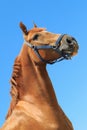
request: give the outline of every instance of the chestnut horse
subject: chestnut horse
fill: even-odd
[[[4,124],[1,129],[2,130],[73,130],[72,124],[62,110],[57,101],[53,87],[49,77],[46,70],[46,64],[52,64],[58,61],[60,61],[64,59],[69,59],[73,56],[77,54],[78,49],[78,45],[76,40],[72,37],[68,35],[65,34],[63,35],[47,32],[45,28],[38,28],[35,24],[34,26],[31,30],[27,31],[27,28],[21,21],[20,26],[22,30],[24,38],[24,43],[22,48],[18,56],[15,61],[13,68],[12,78],[11,79],[11,83],[12,87],[11,88],[11,92],[12,100],[10,104],[10,108],[9,108],[5,123]]]

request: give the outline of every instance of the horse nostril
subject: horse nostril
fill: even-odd
[[[68,44],[72,43],[72,40],[68,39],[66,39],[67,43],[70,43]]]
[[[75,41],[70,38],[66,38],[66,42],[67,42],[70,49],[74,49],[75,43],[73,42]]]

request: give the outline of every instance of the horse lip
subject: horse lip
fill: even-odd
[[[75,46],[69,47],[67,49],[63,49],[62,52],[63,55],[69,55],[67,56],[71,57],[77,54],[78,52],[79,47],[78,44],[73,45]]]
[[[72,50],[62,50],[62,54],[64,55],[68,55],[71,56],[73,52]]]

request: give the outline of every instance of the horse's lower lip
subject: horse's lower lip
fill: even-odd
[[[71,57],[77,54],[78,53],[78,49],[75,49],[75,51],[72,47],[72,49],[66,50],[62,50],[62,54],[65,55],[69,55],[67,56]]]
[[[72,54],[73,52],[73,50],[71,49],[69,50],[62,50],[62,53],[67,54]]]
[[[65,51],[62,52],[70,54],[73,53],[69,50]]]

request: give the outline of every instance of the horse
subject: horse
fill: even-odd
[[[65,59],[68,60],[70,59],[77,54],[78,50],[78,44],[75,38],[69,35],[65,34],[57,34],[49,32],[44,28],[38,27],[35,23],[33,28],[29,30],[28,31],[26,27],[21,21],[20,23],[20,27],[22,31],[24,39],[24,43],[21,50],[19,54],[16,58],[14,62],[12,75],[11,78],[11,89],[10,93],[12,97],[9,109],[6,118],[5,122],[0,130],[73,130],[73,127],[71,122],[63,111],[59,104],[58,103],[52,84],[46,69],[46,65],[61,61]]]

